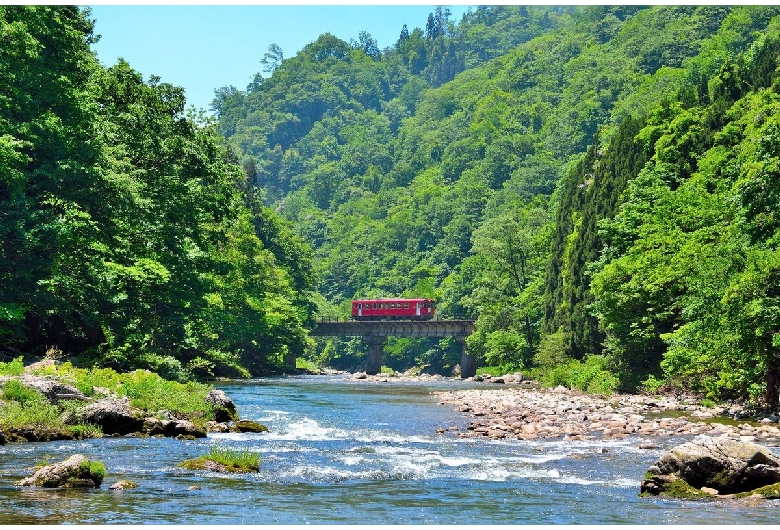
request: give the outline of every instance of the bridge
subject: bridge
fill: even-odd
[[[381,368],[382,352],[382,346],[388,336],[445,338],[454,337],[462,349],[461,362],[461,378],[473,377],[476,372],[476,364],[474,356],[467,353],[465,340],[474,330],[474,320],[430,320],[426,321],[396,320],[361,321],[332,317],[323,317],[309,334],[313,336],[361,336],[368,349],[368,354],[366,371],[370,376],[379,373]]]

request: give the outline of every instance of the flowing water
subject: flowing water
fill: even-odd
[[[270,432],[259,434],[211,434],[205,439],[184,442],[175,439],[118,437],[72,442],[10,444],[0,448],[0,523],[53,524],[482,524],[774,524],[779,503],[772,501],[750,504],[727,501],[696,502],[638,498],[640,480],[647,468],[666,450],[685,439],[653,440],[662,446],[655,450],[639,450],[640,438],[600,442],[489,440],[460,438],[452,431],[437,435],[436,428],[467,427],[469,417],[437,403],[433,391],[467,387],[461,380],[432,383],[375,383],[347,381],[344,376],[305,376],[218,384],[236,403],[241,417],[265,423]],[[61,461],[77,452],[105,462],[109,472],[102,487],[95,490],[48,490],[13,486],[38,463]],[[187,471],[177,467],[178,462],[203,455],[211,444],[258,452],[262,460],[260,473],[236,475]],[[138,489],[111,492],[107,486],[120,479],[138,482]]]

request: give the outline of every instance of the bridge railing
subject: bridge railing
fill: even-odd
[[[354,319],[350,316],[328,315],[321,315],[314,318],[315,322],[320,323],[345,322],[358,322],[358,320]],[[473,321],[476,319],[463,316],[444,316],[436,315],[435,317],[426,321],[431,322],[465,321]],[[418,319],[397,319],[399,321],[419,321]],[[387,319],[389,321],[397,320],[395,319]],[[382,319],[378,319],[375,321],[382,321]]]

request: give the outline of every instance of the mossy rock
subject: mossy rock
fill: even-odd
[[[133,489],[138,488],[138,484],[132,481],[128,480],[121,480],[109,486],[109,490],[120,490]]]
[[[44,466],[37,470],[32,476],[28,477],[17,483],[17,486],[34,486],[52,488],[99,488],[106,473],[105,465],[101,462],[90,460],[85,456],[77,454],[60,463]]]
[[[734,495],[734,498],[745,498],[754,496],[759,495],[764,498],[770,500],[780,499],[780,482],[766,486],[747,492]]]
[[[704,492],[690,485],[684,480],[672,475],[646,475],[645,479],[642,483],[640,497],[657,496],[662,496],[679,499],[704,499],[714,497],[709,493]]]
[[[189,470],[198,471],[207,471],[221,473],[243,473],[258,472],[260,467],[248,466],[227,465],[204,458],[198,458],[196,459],[187,460],[179,464],[179,467]]]
[[[74,440],[74,432],[66,428],[55,429],[49,428],[23,427],[25,428],[11,429],[7,432],[7,440],[13,442],[46,442],[62,440]]]
[[[268,431],[268,428],[264,425],[252,420],[240,420],[235,423],[235,429],[240,432],[244,433],[245,432],[259,433]]]

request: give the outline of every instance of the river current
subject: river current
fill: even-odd
[[[645,471],[663,452],[686,439],[655,439],[659,449],[638,449],[643,439],[634,437],[617,441],[533,441],[459,438],[454,430],[437,435],[437,428],[467,428],[470,417],[438,403],[433,391],[466,388],[469,382],[445,380],[434,383],[357,383],[337,375],[289,377],[217,384],[235,401],[241,417],[265,423],[270,432],[260,434],[212,433],[208,438],[190,441],[161,438],[115,437],[74,442],[9,444],[0,448],[0,524],[366,524],[776,524],[778,502],[685,501],[639,498],[639,483]],[[77,452],[105,462],[109,473],[99,490],[50,490],[14,487],[14,483],[30,473],[35,464],[60,461]],[[239,475],[186,471],[176,466],[179,462],[202,455],[213,444],[260,453],[260,473]],[[138,489],[111,492],[107,486],[120,479],[138,482]]]

